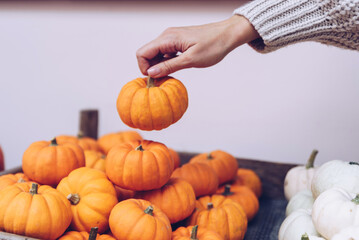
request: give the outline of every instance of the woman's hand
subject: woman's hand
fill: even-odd
[[[196,26],[168,28],[159,37],[145,45],[136,52],[139,68],[143,74],[156,78],[165,76],[184,68],[198,67],[199,68],[212,66],[220,61],[230,52],[237,47],[243,44],[251,41],[259,37],[259,35],[247,19],[241,16],[235,15],[228,19],[220,22]]]

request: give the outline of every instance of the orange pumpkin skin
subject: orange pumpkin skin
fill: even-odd
[[[98,233],[104,233],[108,228],[108,220],[111,210],[118,202],[115,189],[112,183],[107,179],[106,174],[98,170],[84,167],[73,171],[58,184],[57,190],[67,197],[71,203],[71,209],[74,217],[71,223],[71,229],[78,231],[85,231],[90,232],[91,228],[95,226],[98,227]]]
[[[84,151],[85,159],[85,166],[91,168],[99,170],[103,172],[105,172],[105,162],[106,156],[101,152],[90,150],[86,150]]]
[[[237,173],[235,179],[232,184],[233,185],[244,185],[248,187],[255,193],[258,198],[261,196],[262,192],[262,185],[261,181],[259,177],[253,170],[249,169],[239,168],[237,171]]]
[[[0,191],[0,204],[7,207],[0,208],[0,231],[4,231],[20,235],[42,239],[56,239],[62,235],[70,224],[72,216],[69,202],[61,193],[49,186],[44,185],[38,187],[37,194],[32,195],[30,191],[32,183],[28,182],[24,183],[17,183],[6,188]]]
[[[178,80],[171,77],[164,77],[155,80],[147,77],[145,78],[137,78],[125,84],[121,90],[117,100],[117,110],[122,121],[127,125],[133,128],[137,128],[143,130],[160,130],[166,128],[180,119],[188,108],[188,95],[185,86]]]
[[[108,177],[114,184],[126,189],[138,191],[157,189],[162,187],[169,179],[173,171],[173,161],[167,148],[164,144],[157,142],[144,140],[142,141],[134,141],[118,145],[112,148],[108,154],[106,160],[106,173]]]
[[[171,177],[184,179],[191,184],[195,192],[196,197],[207,195],[210,195],[216,193],[218,186],[218,179],[217,175],[211,167],[204,163],[197,162],[193,163],[189,163],[185,164],[178,168],[173,172]]]
[[[166,215],[158,208],[146,200],[138,199],[128,199],[117,204],[112,210],[109,221],[111,231],[115,238],[119,240],[170,240],[172,231],[170,223]],[[153,210],[149,209],[152,207]]]
[[[5,166],[4,161],[4,157],[1,146],[0,147],[0,171],[3,171],[5,167],[4,164]]]
[[[134,198],[136,192],[134,191],[122,188],[115,185],[114,185],[116,192],[118,200],[118,201],[122,201],[127,199]]]
[[[189,225],[196,225],[215,231],[225,239],[232,240],[242,240],[246,232],[248,223],[247,218],[243,209],[240,204],[230,199],[228,199],[221,195],[214,195],[210,196],[206,196],[199,198],[196,202],[196,209],[188,220]],[[213,204],[213,207],[207,207],[212,204]]]
[[[184,180],[176,178],[171,178],[162,188],[149,191],[141,192],[137,192],[135,197],[146,200],[152,203],[163,211],[169,219],[171,224],[178,222],[186,218],[191,215],[195,207],[196,198],[194,191],[192,187],[189,183]]]
[[[81,231],[83,232],[73,231],[68,231],[62,236],[57,240],[88,240],[89,238],[89,233],[87,232]],[[98,239],[98,235],[99,236],[98,234],[96,239]]]
[[[195,240],[193,239],[200,240],[224,240],[219,234],[214,231],[203,228],[205,227],[198,228],[196,238],[191,238],[192,233],[193,229],[193,226],[189,226],[187,227],[181,227],[177,228],[173,233],[172,231],[172,239],[170,240]]]
[[[179,168],[181,163],[179,154],[174,150],[170,148],[167,149],[171,152],[170,153],[172,158],[174,162],[174,169],[178,168],[178,166]]]
[[[0,177],[0,190],[4,189],[6,187],[14,184],[17,183],[29,181],[28,177],[26,176],[22,173],[17,173],[15,174],[8,174],[1,176]]]
[[[191,163],[196,162],[202,162],[207,164],[213,168],[216,173],[218,177],[219,183],[220,184],[230,181],[234,179],[236,175],[238,167],[238,163],[236,159],[230,154],[220,150],[216,150],[209,153],[206,153],[200,154],[194,157],[190,160]]]
[[[251,189],[246,186],[229,185],[225,185],[218,189],[217,193],[222,195],[237,202],[242,206],[245,213],[249,221],[253,219],[257,213],[259,209],[259,202],[257,197],[253,192]]]
[[[77,144],[85,151],[85,150],[89,150],[102,152],[102,150],[100,146],[96,140],[92,138],[83,136],[82,134],[79,134],[77,137],[69,135],[61,135],[56,137],[57,142],[61,144],[62,143],[68,142],[72,143]]]
[[[102,136],[98,139],[98,142],[102,150],[105,154],[108,154],[109,150],[116,145],[132,141],[141,140],[143,140],[142,136],[137,132],[135,131],[123,131],[119,132],[106,134]]]
[[[83,151],[81,147],[72,143],[57,144],[55,139],[54,141],[40,141],[32,143],[26,150],[23,155],[22,167],[25,174],[31,179],[39,183],[55,186],[74,169],[85,166],[85,160]]]

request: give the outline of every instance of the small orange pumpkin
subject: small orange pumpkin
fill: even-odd
[[[17,173],[15,174],[8,174],[1,176],[0,177],[0,190],[1,190],[6,187],[14,184],[17,183],[29,181],[28,177],[25,174],[21,173]]]
[[[259,202],[256,196],[251,189],[246,186],[242,186],[226,184],[227,185],[223,186],[219,189],[218,189],[217,193],[222,195],[237,202],[242,206],[245,213],[249,221],[253,219],[257,213],[259,209]]]
[[[137,78],[125,84],[121,90],[117,100],[117,110],[122,121],[127,125],[133,128],[137,128],[143,130],[160,130],[166,128],[172,124],[177,122],[184,114],[188,106],[188,95],[185,86],[178,80],[171,77],[166,77],[155,79],[146,77],[144,78]]]
[[[1,146],[0,147],[0,171],[3,171],[5,167],[4,158],[3,152]]]
[[[58,144],[55,138],[51,141],[40,141],[32,143],[26,150],[23,155],[22,167],[25,174],[31,179],[39,183],[55,186],[74,169],[85,166],[85,160],[82,148],[78,145],[71,143]]]
[[[85,166],[91,168],[99,170],[105,172],[105,162],[106,156],[101,152],[90,150],[86,150],[84,151],[85,159]]]
[[[173,171],[173,161],[167,148],[164,144],[157,142],[144,140],[142,141],[134,141],[118,145],[112,148],[108,154],[106,160],[106,173],[108,177],[114,184],[126,189],[138,191],[157,189],[162,187],[169,179]]]
[[[175,169],[179,167],[180,167],[181,162],[179,154],[174,150],[172,148],[168,148],[168,149],[170,152],[172,158],[174,162],[174,167]]]
[[[99,234],[105,232],[108,228],[108,220],[111,210],[118,202],[115,189],[112,183],[107,178],[104,172],[94,169],[83,167],[73,171],[58,184],[57,190],[67,197],[71,204],[71,209],[74,216],[71,225],[71,229],[78,231],[85,231],[89,232],[93,226],[97,226]]]
[[[138,199],[129,199],[118,203],[111,212],[109,222],[111,231],[115,238],[119,240],[167,240],[171,239],[171,235],[172,231],[170,223],[166,215],[158,208],[146,200]]]
[[[114,146],[122,143],[131,142],[129,141],[143,140],[142,136],[137,132],[135,131],[121,131],[119,132],[106,134],[102,136],[98,139],[98,142],[102,150],[105,154],[108,154],[109,150]]]
[[[67,142],[72,142],[70,143],[78,144],[84,151],[87,150],[97,151],[102,152],[102,150],[100,146],[96,140],[90,137],[88,137],[84,136],[82,132],[79,132],[77,136],[77,137],[69,135],[61,135],[56,137],[57,141],[59,144]]]
[[[163,211],[169,219],[171,224],[178,222],[190,216],[193,211],[195,207],[196,197],[194,191],[192,187],[189,183],[184,180],[177,178],[171,178],[162,188],[149,191],[141,192],[137,192],[135,196],[137,198],[144,199],[152,203]]]
[[[232,187],[234,185],[243,185],[248,187],[255,193],[258,198],[261,196],[262,192],[262,185],[261,181],[259,177],[253,170],[249,169],[239,168],[236,175],[235,179],[232,183]]]
[[[196,202],[196,209],[189,219],[188,218],[189,225],[196,225],[215,231],[225,239],[232,240],[242,240],[247,230],[247,225],[248,223],[246,215],[241,205],[233,200],[226,198],[221,195],[213,195],[211,196],[206,196],[199,198]]]
[[[4,231],[20,235],[42,239],[56,239],[62,235],[70,224],[72,216],[70,205],[66,198],[59,192],[55,189],[49,186],[43,185],[39,187],[38,184],[27,182],[25,183],[17,183],[0,190],[0,206],[7,206],[5,207],[0,207],[0,231]]]
[[[98,230],[98,228],[97,227],[93,227],[92,229],[91,227],[90,233],[84,231],[80,232],[74,231],[69,231],[67,232],[60,238],[57,240],[116,240],[115,238],[110,235],[106,234],[102,234],[102,235],[97,234]]]
[[[209,153],[206,153],[200,154],[194,157],[190,160],[191,163],[196,162],[202,162],[207,164],[213,168],[216,173],[218,177],[219,183],[220,184],[230,181],[234,179],[236,175],[238,167],[238,163],[236,159],[230,154],[226,152],[220,150],[216,150]]]
[[[177,228],[173,233],[172,231],[172,239],[170,240],[224,240],[219,234],[214,231],[201,227],[202,228],[198,228],[198,224],[194,226],[182,227]]]
[[[194,163],[187,163],[178,168],[173,172],[171,177],[184,179],[191,184],[195,192],[196,197],[207,195],[210,195],[216,193],[218,186],[218,179],[217,175],[213,169],[205,163],[196,162]]]

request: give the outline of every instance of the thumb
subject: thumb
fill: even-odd
[[[187,58],[184,55],[186,54],[182,54],[173,58],[167,59],[149,68],[147,71],[148,76],[155,78],[158,78],[163,77],[182,69],[189,67],[189,62],[184,60]]]

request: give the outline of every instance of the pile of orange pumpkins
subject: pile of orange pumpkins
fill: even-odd
[[[247,225],[255,216],[259,208],[258,198],[261,194],[261,181],[253,170],[238,168],[238,161],[230,154],[219,150],[194,156],[189,162],[180,166],[180,158],[177,152],[161,143],[143,139],[139,133],[134,131],[123,131],[105,135],[97,140],[82,136],[58,136],[50,141],[40,141],[32,143],[23,154],[22,173],[4,175],[0,177],[0,231],[43,239],[89,239],[90,230],[97,230],[91,239],[150,240],[188,239],[197,240],[206,239],[210,240],[221,239],[232,240],[243,239],[247,229]]]

